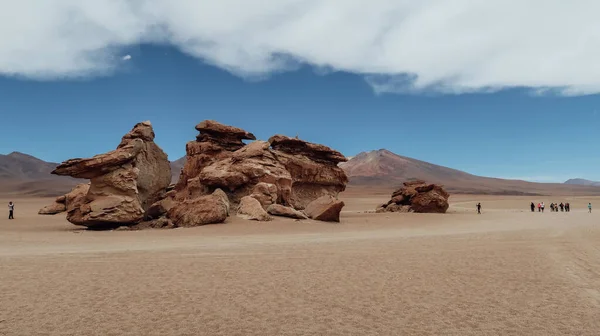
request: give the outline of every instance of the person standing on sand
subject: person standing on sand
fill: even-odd
[[[8,205],[9,212],[9,216],[8,219],[14,219],[14,205],[12,201],[10,201]]]
[[[479,203],[476,205],[477,209],[477,213],[480,214],[481,214],[481,203]]]
[[[565,205],[561,202],[559,206],[560,207],[560,211],[563,212],[564,210]]]
[[[588,203],[588,208],[590,214],[592,211],[592,207],[591,203]]]
[[[542,214],[544,212],[545,206],[544,202],[541,202],[541,208]]]
[[[536,211],[535,210],[535,205],[532,201],[530,205],[531,211],[532,212]]]

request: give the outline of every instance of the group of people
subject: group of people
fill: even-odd
[[[561,203],[563,202],[559,203],[561,204],[553,203],[550,204],[550,208],[552,212],[559,212],[559,210],[562,212],[570,212],[570,203]],[[545,208],[545,206],[544,202],[541,202],[537,204],[538,213],[539,212],[544,212]],[[531,212],[535,212],[536,205],[532,201],[530,205]]]
[[[551,203],[550,206],[552,212],[570,212],[570,203],[563,203],[561,202],[560,204],[556,203]],[[544,212],[545,206],[544,202],[542,202],[537,204],[538,213],[539,212]],[[535,212],[535,210],[536,206],[534,202],[531,202],[530,207],[531,208],[531,212]],[[588,212],[591,213],[592,211],[592,207],[591,203],[588,203]]]

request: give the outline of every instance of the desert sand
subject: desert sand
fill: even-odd
[[[37,216],[37,210],[52,200],[40,198],[14,198],[16,220],[9,222],[3,212],[0,222],[0,335],[600,335],[600,208],[588,215],[586,202],[600,205],[600,197],[536,197],[453,195],[448,214],[364,213],[389,199],[389,191],[351,189],[340,196],[346,201],[341,224],[281,219],[264,223],[229,218],[226,224],[170,230],[96,232],[83,230],[68,223],[63,216]],[[572,213],[549,213],[550,202],[571,202]],[[544,201],[547,206],[545,214],[528,212],[529,202]],[[474,205],[478,201],[483,203],[483,215],[476,215]],[[4,206],[10,199],[0,198]]]

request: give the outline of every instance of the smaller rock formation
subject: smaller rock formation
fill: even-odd
[[[273,204],[269,206],[268,205],[267,212],[272,215],[297,219],[308,219],[308,218],[305,214],[290,207],[288,207],[278,204]]]
[[[251,196],[244,196],[240,201],[239,207],[237,212],[237,216],[241,218],[249,220],[264,221],[269,221],[272,219],[269,215],[264,209],[261,204],[258,200]]]
[[[394,192],[389,202],[381,205],[377,208],[376,212],[405,212],[428,213],[445,213],[449,206],[448,200],[449,194],[444,190],[442,186],[434,184],[429,184],[421,180],[405,182],[402,187]]]
[[[329,195],[325,195],[313,201],[306,206],[305,212],[311,219],[330,222],[340,222],[340,213],[345,204],[341,201]]]

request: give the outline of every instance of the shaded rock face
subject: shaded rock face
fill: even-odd
[[[136,124],[132,130],[123,137],[116,150],[85,159],[73,159],[63,162],[51,174],[89,179],[90,183],[88,193],[78,202],[72,202],[73,206],[69,210],[69,203],[67,200],[67,219],[74,224],[86,226],[92,228],[110,228],[115,226],[132,225],[141,221],[144,217],[146,211],[154,203],[163,198],[171,178],[170,166],[167,156],[154,142],[154,132],[149,121]]]
[[[413,181],[405,182],[403,186],[392,194],[391,200],[387,203],[379,206],[376,211],[379,212],[406,212],[429,213],[445,213],[449,206],[448,200],[449,195],[441,186],[433,184],[429,184],[423,181]]]
[[[267,141],[254,141],[246,145],[242,140],[255,140],[254,135],[244,130],[212,121],[204,121],[195,127],[200,133],[195,141],[189,142],[186,147],[186,162],[175,189],[174,199],[178,202],[184,201],[210,194],[218,188],[222,189],[227,195],[233,209],[237,209],[243,197],[252,196],[266,209],[273,204],[287,206],[297,210],[305,209],[309,203],[324,195],[335,197],[344,190],[348,180],[344,172],[337,164],[347,160],[342,154],[328,147],[281,135],[275,135]]]

